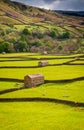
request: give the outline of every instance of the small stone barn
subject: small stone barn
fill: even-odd
[[[47,55],[49,53],[47,51],[43,51],[42,53],[43,55]]]
[[[44,76],[41,74],[33,74],[29,75],[26,75],[24,78],[24,87],[35,87],[37,85],[45,83],[44,82]]]
[[[48,61],[45,60],[43,61],[38,62],[38,66],[45,66],[49,65]]]
[[[80,60],[80,57],[79,56],[74,59],[76,60]]]
[[[2,52],[2,54],[6,54],[6,52]]]

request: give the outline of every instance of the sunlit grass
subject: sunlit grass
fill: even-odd
[[[16,82],[12,82],[0,81],[0,91],[13,88],[19,88],[21,83]]]
[[[73,55],[42,55],[30,56],[34,58],[39,58],[37,59],[42,58],[62,58],[60,59],[65,58],[71,58],[80,56],[84,56],[84,54],[75,54]]]
[[[17,61],[13,62],[9,61],[11,62],[2,62],[1,61],[0,66],[37,66],[39,61]]]
[[[68,105],[63,105],[59,103],[43,102],[39,102],[33,101],[35,102],[6,102],[0,103],[0,129],[3,130],[19,130],[17,129],[24,130],[83,130],[84,122],[84,109],[81,107],[72,107]],[[12,92],[6,93],[0,95],[0,98],[33,98],[37,97],[42,98],[52,98],[56,99],[67,100],[77,102],[84,102],[84,81],[74,81],[76,82],[68,83],[69,82],[61,83],[49,83],[40,85],[34,88],[27,88]],[[0,78],[5,78],[24,79],[24,75],[41,73],[45,76],[45,80],[58,80],[71,79],[84,76],[84,66],[80,65],[74,66],[76,65],[63,65],[59,66],[48,66],[40,68],[25,68],[11,69],[3,68],[5,69],[0,69]],[[15,53],[11,54],[6,54],[4,55],[0,54],[0,60],[2,60],[5,62],[0,62],[0,66],[36,66],[40,60],[40,58],[57,58],[59,59],[49,60],[51,59],[48,60],[49,64],[59,64],[64,63],[73,59],[74,59],[73,56],[81,56],[84,54],[78,55],[63,56],[49,55],[41,55],[34,53]],[[0,81],[0,91],[13,88],[18,88],[24,86],[24,83],[23,83]],[[27,58],[39,58],[37,59],[39,60],[31,61]],[[27,60],[25,61],[16,61],[12,62],[12,60]],[[10,60],[11,61],[6,62],[4,61],[6,60]]]
[[[17,102],[19,103],[0,103],[0,106],[3,106],[0,109],[0,126],[1,130],[18,130],[18,128],[24,130],[58,130],[83,130],[84,122],[84,112],[83,108],[79,108],[71,107],[64,105],[62,105],[54,103],[40,102],[36,103],[36,102],[21,103]]]
[[[6,61],[4,62],[10,61],[11,62],[14,61],[25,60],[24,58],[20,58],[16,57],[17,58],[0,58],[0,65],[4,63],[1,62]],[[5,62],[4,64],[6,64]],[[13,63],[14,63],[15,62],[13,62]]]
[[[78,102],[84,102],[84,81],[75,81],[77,82],[67,83],[49,83],[41,85],[38,87],[32,88],[28,88],[21,90],[10,93],[4,94],[6,95],[1,95],[0,97],[7,98],[7,97],[12,98],[22,98],[35,97],[50,98],[54,98],[64,100],[62,99],[67,100]],[[25,86],[24,85],[23,83],[11,83],[7,82],[9,83],[6,82],[2,83],[1,81],[0,85],[4,86],[0,88],[1,89],[3,89],[9,86],[9,88],[10,88],[14,87],[13,88],[17,87],[17,88],[21,86]]]
[[[13,58],[11,59],[7,58],[4,58],[0,59],[0,60],[4,60],[3,61],[8,59],[9,60],[11,61],[0,62],[0,66],[10,66],[8,67],[13,66],[38,66],[38,62],[43,61],[41,60],[32,60],[28,61],[27,59],[23,58]],[[72,59],[56,59],[54,60],[50,59],[52,60],[47,60],[49,64],[61,64],[71,60]],[[27,60],[25,61],[17,61],[19,60]],[[14,60],[17,60],[13,62],[10,62]],[[46,60],[45,59],[45,61],[46,61]]]
[[[42,55],[38,53],[8,53],[6,54],[2,55],[4,54],[0,54],[0,57],[10,57],[8,58],[13,57],[18,57],[19,56],[20,57],[25,56],[23,57],[28,57],[41,58],[67,58],[65,57],[71,58],[79,56],[84,56],[84,54],[80,54],[66,55],[56,55],[52,54],[46,55]]]
[[[9,57],[9,58],[13,57],[17,57],[20,56],[18,57],[25,56],[29,56],[34,55],[32,56],[37,55],[39,54],[37,53],[9,53],[5,54],[3,55],[4,54],[0,54],[0,57]]]
[[[29,74],[33,74],[42,73],[44,76],[46,80],[57,80],[66,79],[70,79],[84,76],[84,72],[83,69],[84,71],[84,66],[79,66],[81,65],[76,66],[72,66],[71,64],[71,66],[65,65],[61,66],[53,66],[55,67],[51,66],[40,68],[26,68],[22,69],[24,68],[18,69],[0,69],[0,77],[3,78],[7,78],[5,77],[9,78],[13,78],[24,79],[24,76]]]
[[[78,60],[70,63],[77,64],[84,64],[84,61],[82,60]]]

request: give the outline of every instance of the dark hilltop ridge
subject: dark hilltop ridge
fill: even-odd
[[[75,16],[79,16],[84,17],[84,11],[71,11],[59,10],[53,10],[56,12],[67,15]]]

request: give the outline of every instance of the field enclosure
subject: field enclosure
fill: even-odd
[[[0,112],[0,123],[1,121],[0,128],[2,130],[16,130],[20,129],[25,130],[58,130],[83,130],[84,128],[84,56],[83,54],[75,55],[61,56],[51,55],[42,55],[34,53],[17,53],[12,54],[0,54],[0,107],[1,105]],[[45,79],[45,83],[34,88],[26,88],[22,87],[24,86],[23,79],[24,81],[24,76],[30,74],[38,74],[36,73],[40,73],[44,75]],[[38,66],[38,62],[43,60],[47,60],[49,63],[49,65],[44,67],[40,67]]]

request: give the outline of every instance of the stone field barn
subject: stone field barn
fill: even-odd
[[[33,74],[29,75],[26,75],[24,78],[24,87],[35,87],[37,85],[45,83],[44,82],[44,76],[41,74]]]

